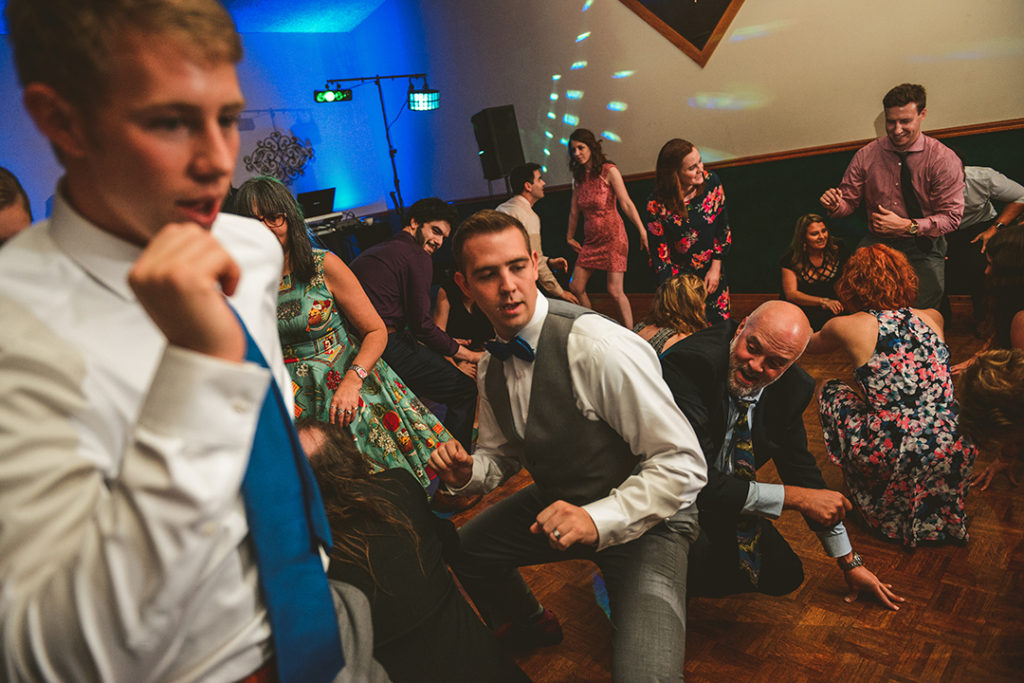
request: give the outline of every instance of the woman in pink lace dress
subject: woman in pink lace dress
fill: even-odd
[[[623,289],[623,277],[627,266],[628,242],[624,224],[618,212],[619,207],[637,228],[643,250],[648,251],[646,230],[634,205],[627,192],[619,169],[603,155],[600,143],[588,129],[578,129],[571,134],[568,148],[570,169],[573,173],[573,191],[568,226],[567,242],[578,254],[570,288],[584,306],[591,306],[585,288],[593,272],[599,270],[607,272],[607,290],[618,306],[621,320],[626,327],[632,328],[633,320],[631,308]],[[574,238],[581,213],[584,225],[584,239],[582,244]]]

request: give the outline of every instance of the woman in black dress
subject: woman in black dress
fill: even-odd
[[[806,314],[814,330],[818,331],[830,318],[843,312],[843,307],[836,297],[835,284],[849,255],[839,240],[831,237],[823,218],[816,214],[806,214],[797,220],[791,245],[780,261],[783,298],[799,306]]]
[[[393,468],[372,476],[349,435],[333,424],[299,421],[299,435],[321,490],[334,541],[327,576],[362,589],[370,602],[374,629],[374,655],[394,682],[529,681],[527,677],[501,649],[492,632],[480,621],[455,585],[445,561],[458,550],[458,536],[452,523],[432,514],[423,489],[408,471]]]

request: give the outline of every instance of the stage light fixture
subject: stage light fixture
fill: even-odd
[[[423,80],[423,87],[418,89],[414,86],[410,78],[408,93],[408,105],[410,110],[415,111],[431,111],[439,109],[439,99],[440,95],[438,90],[432,89],[428,86],[425,77]]]
[[[328,103],[352,100],[352,89],[328,89],[326,90],[314,90],[314,99],[316,103]]]

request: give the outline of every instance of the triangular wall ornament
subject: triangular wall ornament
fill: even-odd
[[[743,3],[743,0],[619,0],[690,57],[702,67],[706,64]]]

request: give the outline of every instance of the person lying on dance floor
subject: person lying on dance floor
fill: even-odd
[[[451,522],[433,515],[418,481],[406,470],[396,468],[372,475],[350,435],[337,425],[300,418],[296,428],[321,490],[334,543],[330,553],[329,578],[359,587],[370,600],[374,635],[374,654],[394,682],[436,683],[489,681],[516,682],[529,680],[501,649],[490,630],[485,627],[459,592],[444,562],[458,552],[458,536]]]
[[[997,457],[983,472],[975,473],[971,478],[971,484],[979,486],[981,491],[987,490],[999,473],[1005,473],[1014,487],[1019,483],[1013,470],[1016,461],[1024,457],[1024,349],[1000,349],[982,352],[961,377],[959,385],[961,432],[976,442],[982,450],[993,454]]]
[[[887,246],[877,244],[857,249],[847,263],[836,289],[845,309],[854,313],[831,319],[811,340],[807,352],[820,353],[843,349],[855,366],[854,374],[864,398],[836,379],[825,383],[820,396],[820,414],[826,448],[833,462],[841,466],[852,498],[867,525],[888,538],[912,547],[924,542],[968,540],[964,500],[977,448],[958,434],[957,411],[949,365],[949,351],[943,339],[941,315],[935,310],[910,308],[917,295],[917,277],[904,254]]]

